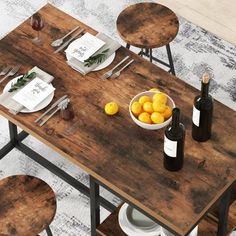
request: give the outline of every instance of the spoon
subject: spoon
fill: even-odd
[[[63,42],[64,39],[75,31],[80,27],[78,26],[73,29],[71,31],[61,38],[57,39],[51,43],[51,46],[55,47],[59,47]]]

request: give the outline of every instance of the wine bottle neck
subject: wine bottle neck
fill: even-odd
[[[201,93],[201,97],[206,98],[208,97],[209,91],[209,83],[203,83],[202,81]]]
[[[179,127],[180,119],[180,114],[178,109],[178,111],[174,110],[173,112],[172,119],[172,127],[174,128],[178,128]]]

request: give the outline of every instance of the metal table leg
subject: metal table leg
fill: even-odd
[[[170,71],[174,76],[175,74],[175,72],[174,65],[171,52],[170,45],[168,44],[167,43],[166,47],[168,58],[170,67]]]
[[[217,236],[226,236],[227,234],[227,230],[228,216],[230,200],[231,192],[231,187],[224,195],[221,199],[220,201],[219,212],[219,216],[218,229]]]
[[[91,236],[96,236],[96,229],[99,224],[100,224],[100,212],[99,195],[99,186],[95,181],[95,180],[91,175],[90,177],[90,204],[91,222]]]
[[[9,130],[11,144],[12,143],[15,147],[18,143],[18,137],[17,139],[18,135],[17,126],[10,122],[9,123]]]

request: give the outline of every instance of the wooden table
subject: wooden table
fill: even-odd
[[[106,69],[83,76],[69,67],[66,63],[64,53],[53,54],[54,49],[50,46],[50,42],[66,33],[72,28],[79,25],[91,33],[96,34],[94,30],[48,4],[40,10],[47,24],[43,30],[44,44],[40,47],[33,44],[25,36],[34,34],[27,20],[22,24],[0,41],[0,51],[1,61],[7,64],[23,63],[22,73],[36,65],[55,76],[53,84],[56,88],[55,100],[65,94],[70,96],[76,116],[73,121],[67,122],[61,119],[59,115],[55,116],[42,127],[37,126],[34,121],[43,111],[37,113],[12,115],[4,107],[0,108],[0,114],[9,120],[10,136],[10,142],[0,150],[0,159],[15,147],[87,195],[91,196],[92,235],[96,234],[96,227],[99,223],[99,203],[111,210],[115,208],[99,195],[99,185],[104,186],[141,211],[178,235],[186,235],[202,218],[217,201],[221,198],[221,227],[218,235],[224,235],[227,218],[228,202],[231,187],[236,180],[236,136],[235,132],[236,127],[235,112],[217,101],[215,103],[212,139],[205,143],[199,143],[192,140],[191,135],[191,120],[193,99],[199,92],[194,88],[128,50],[124,48],[119,49],[113,63]],[[128,106],[133,95],[156,86],[171,96],[182,112],[182,121],[186,128],[185,159],[184,168],[180,171],[175,173],[166,171],[163,167],[162,161],[163,153],[163,139],[164,129],[156,131],[150,131],[142,129],[134,124],[128,112]],[[28,134],[32,135],[86,171],[91,177],[90,190],[21,142]],[[101,75],[122,59],[126,54],[135,59],[134,63],[115,80],[100,80]],[[113,117],[106,116],[103,111],[104,104],[113,100],[117,101],[120,106],[119,114]],[[25,130],[18,135],[17,126]],[[1,84],[2,90],[5,84]]]

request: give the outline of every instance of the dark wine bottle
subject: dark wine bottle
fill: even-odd
[[[201,87],[201,95],[195,97],[194,101],[192,119],[192,136],[194,140],[201,142],[207,141],[211,136],[212,119],[213,111],[213,100],[211,96],[209,94],[209,85],[210,79],[209,74],[205,73],[202,78]]]
[[[185,130],[184,125],[180,123],[180,109],[178,108],[174,108],[172,112],[172,124],[167,127],[165,131],[164,144],[164,166],[167,170],[172,171],[176,171],[180,170],[183,166],[184,158],[184,150],[185,134]]]

